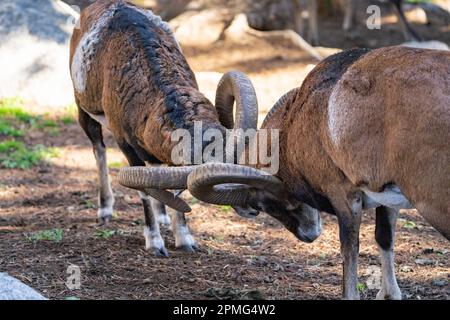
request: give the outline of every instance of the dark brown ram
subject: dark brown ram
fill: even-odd
[[[150,11],[141,9],[125,1],[115,0],[100,0],[85,9],[80,16],[80,29],[75,29],[71,42],[70,63],[76,101],[79,111],[79,122],[92,143],[98,166],[99,178],[99,204],[98,217],[102,222],[112,218],[114,199],[108,176],[105,148],[102,136],[102,125],[109,128],[121,150],[134,170],[120,176],[121,184],[139,189],[144,208],[146,248],[152,250],[158,255],[168,255],[160,234],[158,220],[169,223],[164,204],[177,210],[173,220],[173,230],[175,234],[176,246],[191,251],[195,249],[195,242],[186,225],[184,213],[190,210],[189,205],[165,189],[182,189],[186,187],[186,175],[191,169],[162,167],[156,168],[159,190],[147,188],[139,183],[148,171],[145,165],[173,165],[172,150],[176,142],[171,139],[172,133],[178,129],[193,130],[195,122],[201,122],[204,130],[213,128],[225,133],[226,129],[220,121],[233,112],[233,104],[236,99],[236,123],[226,123],[239,128],[256,128],[257,114],[256,96],[248,79],[240,73],[232,72],[224,76],[217,90],[216,107],[200,92],[194,75],[168,25]]]

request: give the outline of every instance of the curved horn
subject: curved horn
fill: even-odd
[[[175,210],[184,213],[189,212],[192,210],[190,206],[183,200],[180,198],[176,196],[171,192],[165,190],[149,189],[145,189],[144,191],[147,195],[152,197],[158,200],[162,203]]]
[[[286,105],[287,101],[291,99],[294,95],[296,95],[299,89],[300,88],[296,88],[291,90],[285,94],[281,97],[267,114],[261,126],[261,129],[265,127],[267,123],[279,109]]]
[[[277,178],[262,171],[249,167],[231,164],[217,163],[211,163],[202,165],[196,167],[188,177],[188,188],[192,195],[198,199],[211,204],[239,206],[246,207],[251,199],[252,191],[257,190],[265,190],[269,191],[276,196],[282,196],[284,193],[284,188],[282,182]]]
[[[236,71],[232,71],[225,74],[220,81],[217,88],[215,104],[219,115],[220,122],[228,129],[257,129],[258,111],[258,104],[255,90],[249,78],[243,73]],[[236,100],[236,122],[233,117],[233,105]]]
[[[148,195],[160,201],[166,205],[180,212],[188,212],[192,210],[187,203],[174,195],[165,189],[187,189],[187,178],[189,174],[194,168],[190,167],[129,167],[121,170],[118,175],[118,179],[120,184],[126,187],[142,191]]]
[[[138,190],[149,189],[157,189],[161,190],[170,189],[186,189],[187,185],[187,178],[188,176],[194,168],[192,167],[130,167],[121,169],[118,175],[118,179],[120,184],[126,187]]]

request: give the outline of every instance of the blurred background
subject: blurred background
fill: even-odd
[[[51,298],[64,299],[206,299],[320,299],[341,298],[341,270],[337,222],[333,216],[324,216],[324,233],[311,247],[300,243],[277,222],[264,214],[254,221],[242,220],[227,206],[210,206],[186,196],[194,212],[188,214],[189,225],[201,248],[197,254],[191,255],[175,250],[173,237],[163,229],[171,259],[158,259],[144,251],[142,232],[143,218],[140,200],[136,193],[118,185],[115,178],[120,168],[127,165],[110,134],[105,130],[108,160],[116,202],[113,223],[102,228],[96,225],[97,172],[91,144],[78,125],[69,70],[69,41],[80,11],[89,4],[89,0],[0,0],[0,272],[7,272]],[[374,48],[419,40],[405,32],[394,6],[387,0],[354,0],[354,15],[344,31],[345,0],[316,0],[317,10],[310,10],[307,0],[151,0],[134,2],[158,13],[171,25],[196,76],[201,90],[213,102],[217,84],[223,73],[234,69],[248,74],[255,85],[260,107],[260,122],[282,94],[298,86],[321,59],[346,48],[359,47]],[[447,241],[426,223],[413,209],[400,215],[396,256],[399,281],[406,299],[450,299],[450,252]],[[407,19],[419,39],[445,49],[450,43],[450,0],[405,1],[404,8]],[[375,222],[374,215],[364,215],[361,231],[361,276],[358,288],[364,298],[374,298],[377,291],[366,285],[371,276],[369,266],[379,265],[376,244],[373,239]],[[83,274],[82,289],[74,292],[65,287],[66,267],[72,264],[80,266]],[[372,30],[367,27],[369,5],[380,7],[380,28]],[[311,22],[316,14],[317,32]]]
[[[311,14],[307,3],[312,0],[262,0],[258,1],[214,0],[135,0],[137,4],[153,10],[170,23],[194,71],[198,73],[200,86],[210,98],[214,93],[216,81],[220,73],[236,68],[249,74],[255,82],[264,112],[270,108],[279,96],[292,88],[300,85],[304,76],[318,60],[339,50],[355,47],[367,47],[372,48],[400,44],[411,39],[405,36],[393,5],[385,0],[353,0],[354,12],[351,25],[344,31],[345,0],[317,0],[317,31],[311,30]],[[3,66],[0,76],[0,97],[19,97],[47,106],[59,107],[73,103],[71,83],[68,70],[68,42],[79,11],[85,8],[93,0],[2,0],[0,4],[0,60]],[[450,0],[445,0],[405,1],[404,9],[408,20],[422,41],[437,40],[445,44],[450,43]],[[370,15],[366,11],[372,3],[381,9],[381,29],[369,30],[366,22]],[[272,30],[290,30],[298,33],[317,49],[307,48],[289,33],[276,33]]]

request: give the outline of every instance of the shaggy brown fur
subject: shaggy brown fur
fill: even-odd
[[[173,165],[172,149],[178,142],[172,140],[172,133],[177,129],[186,129],[193,135],[195,121],[201,122],[203,131],[213,128],[225,132],[225,128],[221,125],[216,109],[206,97],[199,92],[195,77],[169,27],[158,17],[125,1],[119,0],[99,0],[82,12],[79,30],[75,30],[71,42],[70,63],[76,101],[79,108],[79,121],[93,145],[99,171],[99,205],[98,216],[100,222],[106,222],[112,219],[114,197],[109,182],[105,146],[103,142],[101,125],[105,120],[120,148],[128,160],[130,166],[144,166],[148,163]],[[153,250],[155,255],[168,255],[159,228],[159,223],[169,223],[164,204],[140,192],[144,208],[146,249]],[[184,213],[176,212],[173,216],[173,229],[176,246],[190,252],[197,248],[186,224]]]
[[[116,6],[115,12],[99,35],[100,40],[94,53],[90,58],[92,62],[87,75],[86,92],[75,92],[77,103],[83,110],[92,114],[105,115],[111,130],[119,144],[126,142],[138,151],[139,155],[147,154],[146,160],[152,160],[154,156],[160,162],[171,164],[171,152],[175,142],[171,141],[170,136],[175,128],[192,129],[194,121],[203,121],[204,130],[213,127],[223,130],[219,122],[216,110],[204,95],[200,93],[193,73],[172,36],[151,22],[141,13],[135,10],[133,6],[125,1],[117,0],[103,0],[95,3],[81,14],[81,29],[74,32],[71,44],[71,66],[75,52],[83,35],[88,32],[106,10],[112,6]]]

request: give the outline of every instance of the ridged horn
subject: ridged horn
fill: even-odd
[[[258,103],[256,93],[250,79],[243,73],[236,71],[232,71],[225,74],[220,81],[217,88],[215,104],[219,115],[220,122],[228,129],[257,129],[258,113]],[[236,122],[233,116],[233,107],[235,101],[236,103]]]
[[[194,167],[129,167],[121,170],[118,175],[118,180],[120,184],[126,187],[142,191],[148,195],[160,201],[166,205],[180,212],[188,212],[192,210],[187,203],[181,199],[175,196],[166,189],[187,189],[187,177]]]
[[[198,199],[208,203],[219,205],[228,205],[245,207],[249,205],[253,191],[258,190],[266,190],[276,196],[282,196],[284,193],[284,188],[282,182],[277,178],[262,171],[249,167],[232,164],[216,163],[211,163],[198,166],[194,169],[188,177],[188,188],[192,195]]]

